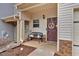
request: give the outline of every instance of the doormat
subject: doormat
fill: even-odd
[[[37,48],[29,46],[21,45],[19,46],[18,46],[14,48],[10,49],[0,53],[0,56],[27,56],[28,55],[36,49]]]

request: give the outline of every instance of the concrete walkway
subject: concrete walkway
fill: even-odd
[[[34,51],[27,56],[53,56],[55,51],[57,50],[56,47],[56,43],[54,42],[50,43],[47,43],[41,46]]]
[[[57,46],[56,42],[47,42],[43,44],[38,47],[38,48],[28,55],[29,56],[53,56],[55,51],[57,50],[56,46]],[[7,45],[2,47],[0,47],[0,52],[2,52],[9,49],[13,48],[20,45],[21,44],[17,43],[12,42]],[[40,44],[41,44],[41,43],[40,42]]]

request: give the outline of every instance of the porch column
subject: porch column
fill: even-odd
[[[17,43],[22,43],[24,40],[24,20],[22,18],[21,12],[19,12],[19,20],[17,22]]]
[[[17,23],[17,43],[20,43],[24,41],[24,20],[18,20]]]
[[[17,43],[20,42],[20,21],[18,19],[17,24]]]
[[[20,20],[20,33],[19,31],[20,35],[19,34],[20,38],[19,36],[20,40],[21,44],[24,40],[24,20]]]

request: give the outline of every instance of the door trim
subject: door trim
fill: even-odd
[[[58,41],[58,25],[57,27],[58,23],[58,17],[54,16],[56,17],[48,17],[47,19],[48,21],[48,18],[57,18],[57,26],[56,24],[57,30],[57,43]],[[48,35],[47,37],[48,33],[47,28],[46,29],[47,32],[46,37],[46,41],[48,41]],[[47,25],[48,27],[48,24]]]

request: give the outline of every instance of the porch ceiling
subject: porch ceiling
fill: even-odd
[[[41,5],[38,7],[32,8],[27,10],[21,11],[25,14],[29,13],[33,15],[35,13],[42,11],[42,12],[46,12],[47,14],[47,11],[51,10],[49,11],[53,10],[52,11],[56,10],[57,12],[57,3],[49,3],[47,4]]]

